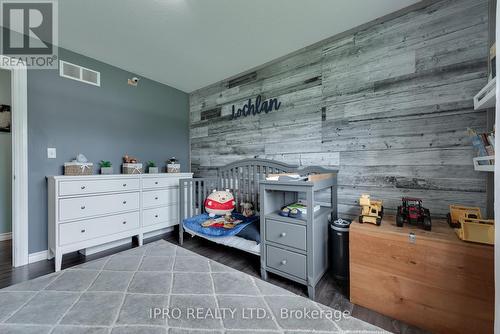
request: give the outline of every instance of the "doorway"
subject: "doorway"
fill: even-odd
[[[0,55],[0,70],[5,71],[10,74],[10,94],[11,98],[10,113],[10,129],[3,131],[10,134],[11,148],[10,180],[11,196],[10,227],[11,225],[11,260],[12,266],[17,267],[25,265],[29,263],[28,247],[28,152],[27,129],[27,70],[24,64],[18,60],[6,56]],[[3,119],[8,115],[4,114]]]
[[[11,71],[4,69],[0,69],[0,266],[12,266],[12,185],[12,120],[11,113],[12,115]]]

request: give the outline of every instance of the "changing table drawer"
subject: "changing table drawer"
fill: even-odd
[[[267,245],[266,248],[266,263],[268,267],[275,269],[302,279],[306,279],[306,256],[301,254],[296,253],[286,250],[278,248],[273,246]]]
[[[137,178],[131,178],[129,179],[114,179],[100,180],[62,181],[59,184],[59,192],[61,196],[81,195],[102,193],[109,192],[135,191],[139,190],[140,184],[140,180]]]
[[[117,215],[86,220],[68,223],[59,224],[59,245],[62,246],[83,241],[118,233],[133,229],[136,229],[140,227],[139,218],[139,212],[133,212],[131,213],[121,214]]]
[[[80,219],[95,216],[130,211],[139,209],[139,193],[128,193],[75,198],[59,199],[59,220],[65,220]]]
[[[143,200],[143,208],[149,208],[159,206],[164,206],[172,204],[176,204],[178,201],[178,187],[174,187],[163,190],[157,190],[147,191],[143,192],[142,196]]]
[[[306,250],[306,227],[302,225],[294,224],[272,220],[267,219],[265,224],[266,228],[266,233],[265,233],[267,241],[273,242],[292,247],[302,250]]]
[[[172,222],[172,226],[176,224],[178,219],[178,207],[175,205],[170,206],[153,209],[143,210],[143,226],[148,226],[157,224],[165,222]]]

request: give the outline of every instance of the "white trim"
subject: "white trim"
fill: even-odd
[[[28,162],[27,121],[27,71],[25,65],[20,61],[6,56],[0,55],[0,68],[12,71],[11,72],[12,104],[12,170],[13,174],[12,191],[12,242],[13,266],[16,267],[25,265],[29,263],[28,249]]]
[[[12,232],[7,232],[9,233],[4,233],[0,234],[0,241],[2,241],[11,240],[12,238]]]
[[[46,250],[35,253],[33,253],[29,254],[29,264],[41,261],[48,260],[48,251]]]

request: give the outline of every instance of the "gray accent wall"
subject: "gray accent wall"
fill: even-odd
[[[8,233],[12,231],[12,152],[12,138],[11,133],[4,132],[0,132],[0,234]],[[7,70],[0,70],[0,104],[11,105],[11,73]]]
[[[126,154],[136,156],[142,163],[152,159],[160,166],[165,166],[164,161],[173,156],[179,158],[183,171],[189,171],[188,94],[157,82],[142,77],[137,87],[127,86],[127,80],[137,75],[98,61],[60,48],[59,55],[60,59],[101,72],[101,88],[73,80],[60,77],[57,70],[28,70],[28,133],[29,155],[29,253],[47,250],[47,198],[46,175],[62,175],[64,162],[70,161],[79,153],[85,154],[95,165],[95,173],[98,173],[98,161],[103,160],[111,160],[116,173],[120,172],[122,156]],[[57,159],[47,159],[47,147],[55,147],[57,151]]]
[[[472,161],[474,153],[466,131],[467,126],[482,132],[486,127],[486,112],[473,111],[473,97],[487,82],[488,34],[488,0],[428,1],[311,46],[244,74],[219,82],[190,94],[190,129],[192,169],[199,176],[212,175],[216,167],[244,158],[260,157],[303,165],[339,166],[339,214],[344,217],[357,217],[359,213],[358,198],[364,192],[383,200],[387,213],[394,214],[402,196],[421,197],[433,216],[443,217],[448,211],[448,204],[457,204],[486,207],[486,173],[474,172]],[[280,110],[231,120],[232,104],[239,108],[259,94],[265,99],[276,98],[282,103]]]

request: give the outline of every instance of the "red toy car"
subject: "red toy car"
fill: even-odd
[[[402,206],[398,206],[398,209],[396,219],[396,225],[401,228],[405,223],[409,224],[422,226],[426,230],[431,231],[431,224],[430,211],[422,206],[422,200],[417,198],[413,198],[404,197],[402,200]]]

